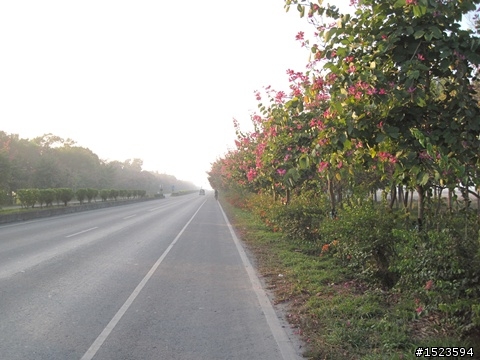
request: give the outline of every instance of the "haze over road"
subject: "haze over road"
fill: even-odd
[[[203,196],[193,194],[183,196],[20,223],[0,225],[0,356],[2,360],[131,359],[179,359],[184,360],[247,359],[272,360],[300,359],[281,325],[219,204],[211,195]]]

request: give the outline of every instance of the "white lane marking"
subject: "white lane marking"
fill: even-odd
[[[122,219],[124,220],[135,217],[136,216],[138,215],[136,214],[132,214],[134,215],[127,216]]]
[[[82,234],[96,229],[99,227],[92,227],[94,228],[90,228],[76,233],[65,236],[67,238],[68,238]]]
[[[200,210],[206,201],[204,201],[185,225],[175,238],[141,281],[132,293],[103,330],[80,360],[91,360],[96,354],[102,345],[118,323],[152,276],[159,266],[163,261],[178,240]]]
[[[298,360],[302,358],[296,353],[291,342],[283,328],[267,295],[263,288],[259,279],[256,274],[254,269],[249,260],[244,249],[234,231],[220,203],[218,203],[226,223],[229,229],[244,266],[252,284],[253,289],[256,294],[263,312],[266,318],[267,322],[282,355],[282,360]]]

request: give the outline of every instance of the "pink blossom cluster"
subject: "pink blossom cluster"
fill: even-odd
[[[313,118],[310,122],[309,124],[311,128],[316,128],[321,131],[325,129],[326,126],[325,125],[323,121],[319,119],[315,118]]]
[[[330,165],[329,162],[323,161],[322,160],[318,166],[318,172],[322,172],[329,168]]]
[[[378,152],[377,156],[380,161],[383,162],[388,162],[392,164],[394,164],[398,162],[398,160],[396,156],[388,152]]]
[[[250,168],[247,174],[247,178],[250,182],[254,180],[257,176],[257,172],[256,169],[252,168]]]
[[[370,96],[375,95],[385,95],[387,94],[387,90],[385,88],[381,87],[382,88],[377,88],[366,82],[362,81],[358,81],[358,82],[348,87],[347,90],[348,94],[356,99],[360,99],[366,95]]]

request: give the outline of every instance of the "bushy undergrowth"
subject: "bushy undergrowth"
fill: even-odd
[[[325,198],[320,198],[313,193],[307,193],[300,196],[296,197],[286,206],[279,201],[274,201],[272,196],[268,194],[264,194],[251,197],[248,202],[248,207],[257,215],[275,232],[280,232],[286,236],[293,239],[301,239],[308,242],[320,242],[320,235],[319,231],[322,226],[322,222],[328,212],[328,203]]]
[[[336,250],[336,255],[342,264],[350,268],[352,272],[363,279],[368,279],[380,282],[383,287],[388,288],[392,287],[397,279],[397,274],[391,271],[390,267],[395,255],[395,240],[392,234],[392,230],[399,221],[398,216],[390,211],[386,211],[370,201],[366,201],[344,206],[339,212],[339,216],[334,219],[326,219],[319,231],[326,245],[325,251],[330,243],[332,250]]]
[[[334,340],[324,338],[332,335],[321,333],[315,341],[322,342],[324,347],[332,346],[332,354],[343,340],[351,344],[348,353],[356,346],[372,346],[377,350],[391,346],[393,353],[424,343],[442,345],[442,341],[454,341],[458,344],[471,344],[480,334],[480,252],[479,223],[477,214],[460,213],[450,214],[444,213],[429,223],[429,227],[421,232],[411,226],[409,215],[402,210],[388,210],[384,204],[361,200],[351,201],[338,210],[338,217],[332,219],[329,215],[328,204],[325,200],[311,195],[294,198],[289,205],[285,205],[267,195],[254,195],[244,202],[246,208],[257,216],[282,242],[291,243],[293,255],[284,255],[284,265],[295,267],[296,287],[303,287],[300,291],[310,296],[306,306],[310,318],[302,322],[330,328],[329,332],[337,332]],[[317,301],[338,301],[335,312],[336,322],[325,322],[321,319],[334,311],[319,305]],[[337,273],[340,268],[344,274],[343,286],[321,280],[330,278],[329,272]],[[357,353],[358,358],[369,358],[363,352],[359,349]],[[357,315],[347,314],[348,308],[356,309]],[[375,308],[375,314],[368,312],[368,308]],[[358,317],[364,310],[369,313]]]
[[[419,305],[419,312],[441,311],[452,321],[456,324],[462,333],[471,333],[480,330],[480,307],[478,303],[480,296],[480,251],[478,231],[476,236],[459,236],[458,229],[446,228],[439,231],[429,231],[425,233],[420,233],[415,231],[395,230],[396,247],[398,252],[396,260],[392,266],[400,275],[397,287],[412,294],[415,298]],[[469,220],[464,226],[474,228],[479,225]]]

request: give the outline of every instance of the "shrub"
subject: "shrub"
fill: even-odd
[[[69,188],[58,188],[56,189],[55,190],[56,198],[57,202],[61,202],[65,205],[63,206],[67,206],[68,202],[69,202],[74,198],[74,194],[75,195],[73,190]]]
[[[87,197],[87,189],[81,188],[83,189],[78,189],[75,194],[75,195],[77,199],[80,203],[80,204],[84,204],[83,203]]]
[[[48,206],[52,206],[53,202],[55,199],[55,190],[53,189],[40,189],[39,192],[38,201],[41,207],[44,203],[48,208]]]
[[[459,237],[458,229],[446,228],[439,231],[429,231],[425,234],[414,231],[396,230],[394,234],[397,241],[398,260],[393,267],[400,276],[398,286],[403,292],[408,291],[424,305],[427,310],[441,310],[457,321],[463,331],[469,331],[476,327],[480,331],[480,313],[476,304],[480,295],[480,240],[478,235],[469,238]],[[454,224],[455,220],[449,223]]]
[[[38,199],[39,193],[38,189],[19,189],[17,192],[17,196],[19,201],[23,208],[24,207],[31,207],[33,208]]]
[[[338,256],[344,264],[356,274],[367,280],[379,281],[384,287],[389,288],[393,286],[397,279],[397,274],[389,269],[395,255],[395,247],[392,231],[396,224],[396,216],[381,205],[367,201],[347,206],[338,211],[338,219],[325,218],[320,231],[321,240],[326,244],[335,242]]]
[[[118,191],[120,190],[112,189],[111,189],[109,193],[109,197],[114,199],[116,201],[118,197],[120,192]]]
[[[101,189],[103,190],[100,190],[99,194],[102,200],[103,201],[107,201],[110,196],[110,190],[106,189]]]
[[[86,191],[86,195],[88,203],[89,203],[98,196],[99,191],[95,189],[91,188],[87,188]]]
[[[286,235],[292,239],[313,242],[318,242],[320,239],[320,230],[323,220],[328,212],[328,202],[324,199],[313,197],[304,196],[295,198],[287,205],[280,206],[272,213],[273,217],[272,220],[282,231]]]

